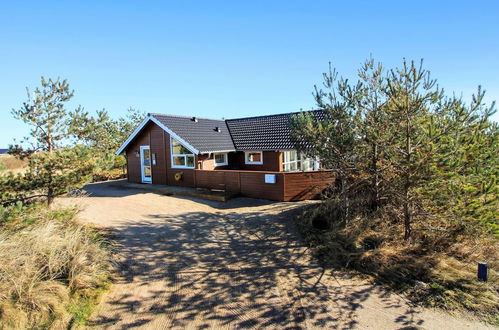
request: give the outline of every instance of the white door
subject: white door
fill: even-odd
[[[140,146],[140,156],[141,168],[142,182],[145,183],[152,183],[151,159],[150,147],[148,146]]]

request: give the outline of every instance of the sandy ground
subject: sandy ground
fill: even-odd
[[[118,329],[135,327],[149,329],[182,328],[260,328],[418,329],[483,329],[488,327],[472,319],[452,316],[443,312],[412,307],[404,297],[386,291],[380,287],[335,271],[323,269],[312,256],[311,252],[301,240],[293,222],[292,213],[309,202],[291,203],[276,203],[244,198],[237,198],[226,203],[171,196],[164,196],[143,191],[111,187],[107,184],[95,184],[87,186],[90,197],[62,199],[63,204],[78,204],[82,209],[81,216],[84,221],[113,230],[119,243],[115,256],[119,269],[116,282],[111,291],[104,297],[99,312],[91,323],[93,327]]]

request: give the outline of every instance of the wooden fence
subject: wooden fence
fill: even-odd
[[[281,201],[294,201],[318,198],[322,191],[335,182],[334,171],[283,172],[257,171],[223,170],[194,170],[194,183],[196,187],[202,188],[224,190],[234,194],[238,194],[249,197]]]

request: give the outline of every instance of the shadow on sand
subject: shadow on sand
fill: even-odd
[[[114,229],[120,245],[117,255],[120,270],[116,286],[123,285],[124,289],[109,296],[103,311],[92,325],[97,326],[117,326],[121,328],[138,327],[186,327],[199,328],[218,327],[241,328],[301,328],[320,327],[349,329],[357,325],[357,314],[371,295],[375,295],[385,307],[403,310],[394,321],[402,328],[410,329],[423,323],[411,308],[403,308],[385,291],[374,285],[351,281],[339,271],[326,270],[319,265],[299,236],[292,219],[298,208],[292,203],[277,203],[245,198],[235,199],[225,203],[186,198],[213,206],[213,212],[187,212],[180,215],[151,214],[144,220],[127,222]],[[145,193],[137,190],[111,189],[93,185],[86,188],[91,198],[108,197],[122,197],[127,195]],[[134,318],[123,318],[126,313],[133,314]]]

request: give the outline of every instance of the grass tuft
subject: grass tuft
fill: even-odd
[[[71,323],[82,323],[82,319],[89,316],[89,312],[78,312],[89,308],[77,306],[87,306],[89,301],[94,301],[99,291],[107,286],[109,275],[109,253],[105,246],[106,242],[92,229],[75,221],[75,211],[71,209],[52,211],[43,207],[33,207],[25,216],[31,219],[28,223],[18,220],[24,216],[13,217],[0,233],[0,305],[0,328],[30,328],[65,327]]]

